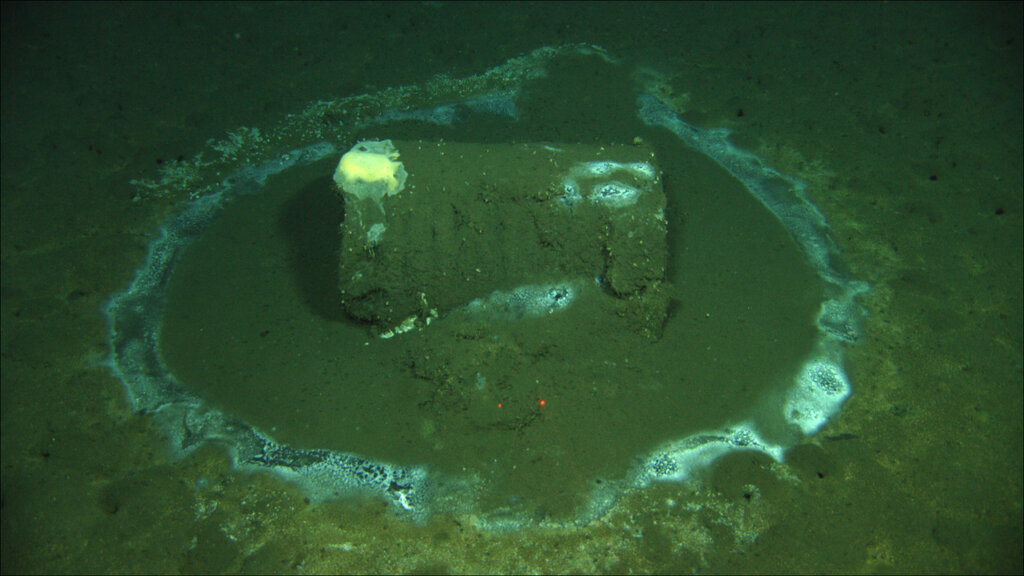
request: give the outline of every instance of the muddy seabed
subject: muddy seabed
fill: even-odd
[[[1021,10],[1019,5],[661,6],[593,8],[535,6],[506,11],[494,6],[264,7],[255,5],[56,7],[3,5],[2,212],[2,571],[7,572],[507,572],[876,571],[1021,572],[1022,342]],[[379,499],[313,502],[299,488],[273,475],[237,473],[223,450],[208,446],[178,460],[152,418],[133,414],[121,385],[102,364],[109,355],[103,305],[130,282],[159,225],[191,192],[147,194],[134,184],[219,143],[321,100],[425,83],[437,74],[468,77],[540,47],[578,42],[596,43],[615,56],[656,70],[668,80],[663,100],[678,102],[690,124],[733,129],[732,142],[808,183],[808,196],[827,218],[850,275],[870,283],[864,335],[845,355],[853,393],[836,419],[788,453],[784,463],[746,453],[730,454],[687,483],[667,483],[627,494],[605,514],[585,525],[511,532],[481,529],[472,515],[435,515],[422,524],[406,521]]]

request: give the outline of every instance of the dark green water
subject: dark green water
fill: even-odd
[[[1022,446],[1022,81],[1020,4],[515,4],[266,5],[262,4],[4,4],[2,8],[2,262],[0,406],[2,410],[2,572],[697,572],[1021,572]],[[437,74],[471,76],[541,46],[592,41],[623,60],[623,78],[640,66],[662,72],[688,123],[732,128],[734,142],[809,183],[809,195],[827,217],[851,274],[872,284],[864,339],[848,351],[847,367],[854,391],[839,417],[777,464],[736,454],[691,484],[658,486],[631,496],[600,522],[574,530],[497,535],[475,529],[472,517],[442,518],[420,527],[395,519],[376,502],[311,505],[288,483],[263,474],[239,475],[216,448],[176,460],[150,417],[131,413],[120,384],[103,365],[107,340],[100,306],[129,283],[157,227],[193,190],[151,195],[131,183],[187,158],[242,126],[267,127],[319,100],[422,83]],[[586,337],[572,334],[573,317],[549,328],[576,361],[536,367],[556,388],[549,412],[518,434],[465,434],[479,414],[463,419],[402,404],[403,351],[431,346],[429,331],[380,347],[331,311],[333,231],[340,214],[329,189],[330,163],[285,173],[262,194],[232,206],[182,264],[169,320],[205,346],[166,345],[182,378],[204,387],[204,395],[287,442],[330,446],[450,469],[500,452],[525,472],[493,474],[495,500],[511,492],[556,516],[585,495],[591,477],[616,470],[636,449],[696,426],[671,410],[711,421],[733,410],[756,366],[786,372],[798,358],[807,307],[818,298],[778,227],[720,170],[645,132],[666,172],[671,244],[679,300],[662,341],[648,350],[621,339],[614,371],[578,368]],[[631,141],[638,131],[617,112],[634,87],[564,61],[524,101],[525,124],[491,124],[466,130],[467,141]],[[418,137],[416,128],[395,126],[394,133],[358,136]],[[546,339],[525,330],[516,341],[539,347]],[[188,289],[203,297],[181,306]],[[545,502],[556,484],[564,494]]]

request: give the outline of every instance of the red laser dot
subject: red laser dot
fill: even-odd
[[[497,406],[499,409],[502,408],[502,403],[498,403]]]
[[[539,401],[539,405],[543,407],[544,406],[546,405],[546,401],[542,399],[540,400]]]

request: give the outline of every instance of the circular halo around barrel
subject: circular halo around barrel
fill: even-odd
[[[242,157],[242,144],[221,162],[244,164],[230,177],[205,184],[200,169],[188,184],[196,196],[166,223],[132,286],[110,302],[112,367],[125,384],[136,408],[157,416],[183,455],[207,441],[227,445],[239,467],[270,470],[298,481],[318,500],[366,491],[389,499],[396,509],[419,518],[438,510],[475,512],[496,525],[589,519],[611,505],[618,494],[656,482],[683,480],[724,453],[749,449],[777,459],[802,435],[815,433],[838,409],[851,390],[841,367],[843,343],[856,340],[860,310],[853,300],[866,287],[837,273],[824,219],[803,196],[803,185],[729,143],[726,131],[693,127],[653,95],[650,74],[640,83],[592,46],[541,50],[472,79],[450,81],[476,90],[388,96],[322,141],[323,128],[301,130],[292,119],[269,136],[251,130],[237,133],[234,140],[295,145],[283,153]],[[543,297],[553,281],[561,296],[580,296],[555,314],[472,317],[454,310],[433,310],[427,300],[419,324],[371,337],[367,327],[347,319],[337,303],[337,227],[347,216],[330,180],[334,165],[352,142],[381,136],[404,141],[471,143],[490,166],[517,162],[508,142],[587,143],[651,148],[666,198],[668,318],[657,337],[630,328],[630,302],[609,300],[609,278],[527,278],[509,290],[480,295],[485,305]],[[423,195],[454,177],[439,165],[412,169],[408,183],[423,182]],[[585,107],[571,97],[582,79],[598,75],[607,89]],[[323,102],[305,113],[323,118],[332,106]],[[584,251],[586,244],[562,238],[563,243]],[[426,219],[444,214],[419,206]],[[367,105],[349,100],[346,109]]]

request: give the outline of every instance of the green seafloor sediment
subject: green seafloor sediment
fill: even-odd
[[[569,6],[528,8],[517,18],[479,6],[460,12],[429,4],[391,12],[406,35],[378,45],[361,36],[377,13],[313,8],[307,13],[224,5],[196,13],[170,6],[123,11],[71,5],[62,10],[4,5],[2,397],[3,415],[3,572],[131,571],[496,571],[878,571],[1021,572],[1021,230],[1019,5],[943,5],[927,11],[913,5],[720,7],[658,6],[581,13]],[[189,160],[208,138],[231,131],[240,145],[253,133],[238,126],[266,126],[318,99],[422,82],[437,72],[470,75],[565,37],[597,43],[619,57],[634,57],[667,75],[664,99],[684,103],[688,123],[733,128],[735,143],[809,183],[808,196],[825,214],[852,276],[871,283],[864,337],[846,356],[853,396],[821,433],[791,449],[782,465],[750,453],[727,456],[688,484],[659,484],[627,495],[592,525],[508,535],[475,528],[473,515],[440,515],[421,526],[403,521],[377,499],[309,504],[301,490],[270,475],[234,472],[222,449],[206,446],[181,461],[169,454],[166,439],[149,418],[131,414],[121,388],[100,363],[107,353],[105,325],[97,309],[129,282],[161,221],[190,195],[187,187],[156,193],[128,184]],[[471,54],[434,39],[448,20],[456,25]],[[523,45],[504,46],[482,41],[499,28],[522,32]],[[309,32],[345,24],[347,35]],[[317,49],[330,38],[351,49]],[[287,173],[300,186],[318,177]]]

